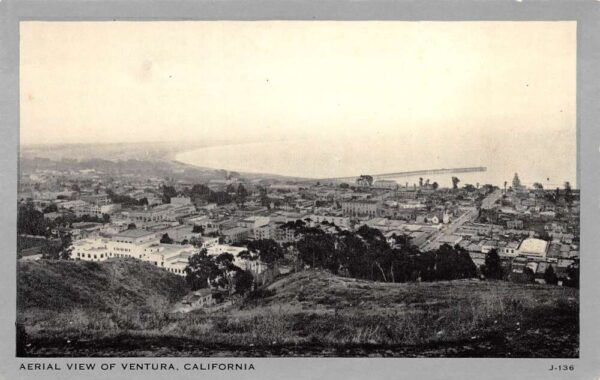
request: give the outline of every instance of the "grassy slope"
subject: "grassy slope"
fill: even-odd
[[[18,356],[31,355],[37,346],[30,344],[38,339],[46,339],[51,342],[48,346],[63,343],[73,337],[84,337],[99,339],[115,332],[133,329],[151,329],[156,327],[164,317],[172,304],[181,298],[188,291],[184,279],[148,264],[134,260],[120,260],[100,263],[88,262],[53,261],[19,262],[18,267],[17,300],[17,317],[19,325],[17,344]],[[62,352],[53,351],[54,356],[63,356]]]
[[[549,286],[513,284],[504,282],[482,282],[475,280],[412,284],[384,284],[338,277],[322,272],[307,271],[282,278],[268,287],[276,293],[266,298],[251,300],[226,311],[210,314],[199,311],[184,315],[174,316],[150,307],[146,316],[139,314],[149,304],[141,298],[131,297],[140,305],[122,312],[114,309],[103,317],[91,317],[76,306],[80,298],[68,298],[76,313],[50,315],[49,322],[33,321],[26,322],[30,343],[29,354],[39,356],[255,356],[424,356],[551,357],[574,357],[578,355],[578,290]],[[143,279],[130,280],[147,289],[146,297],[157,292],[165,292],[167,283],[160,284],[155,280],[142,284]],[[92,275],[73,273],[74,278],[97,283],[94,287],[101,288],[106,284]],[[56,307],[55,301],[49,301],[48,307]]]

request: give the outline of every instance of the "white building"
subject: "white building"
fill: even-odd
[[[373,187],[377,188],[393,190],[396,190],[399,186],[397,182],[392,180],[378,180],[374,182]]]
[[[522,241],[519,247],[518,251],[520,255],[535,259],[545,259],[548,251],[549,245],[547,241],[541,239],[531,238],[527,238]]]
[[[154,265],[179,275],[185,275],[184,269],[187,265],[189,257],[199,250],[191,245],[182,245],[160,244],[158,238],[155,233],[147,231],[134,229],[121,232],[115,235],[111,239],[97,238],[84,239],[73,243],[73,249],[71,253],[71,258],[76,260],[95,261],[103,261],[109,258],[133,258],[152,263]]]

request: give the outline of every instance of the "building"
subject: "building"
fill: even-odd
[[[192,203],[190,198],[189,197],[177,196],[176,197],[172,197],[170,200],[170,204],[174,206],[180,206],[191,205]]]
[[[242,227],[250,229],[255,229],[269,224],[270,219],[269,217],[259,216],[250,216],[241,220],[237,223],[239,227]]]
[[[86,203],[84,204],[80,204],[74,207],[73,206],[73,211],[77,217],[81,217],[85,215],[92,217],[101,218],[105,215],[111,215],[120,210],[122,205],[118,204],[97,204]]]
[[[392,190],[396,190],[399,186],[397,182],[392,180],[378,180],[374,182],[373,187],[376,188]]]
[[[110,258],[133,258],[147,262],[178,275],[185,275],[185,267],[187,266],[189,257],[199,250],[191,245],[167,244],[161,244],[158,239],[155,233],[148,231],[133,229],[120,232],[109,239],[103,238],[91,238],[75,241],[72,246],[71,258],[75,260],[94,261],[103,261]]]
[[[506,223],[507,228],[510,229],[523,229],[524,224],[522,220],[516,219],[512,220],[508,220]]]
[[[514,257],[518,255],[518,247],[520,245],[516,242],[510,242],[506,244],[506,246],[499,248],[498,251],[499,255],[503,256]]]
[[[225,242],[230,244],[235,243],[240,243],[247,240],[250,237],[251,229],[243,227],[234,227],[229,229],[221,231],[221,233]]]
[[[137,210],[128,212],[128,216],[129,220],[137,224],[139,223],[156,222],[170,220],[170,214],[168,210],[163,208],[156,207],[154,208],[146,208],[141,210]]]
[[[254,239],[258,240],[265,239],[271,239],[272,237],[272,233],[273,225],[269,224],[254,229]]]
[[[94,194],[84,195],[82,194],[79,199],[87,203],[92,204],[96,206],[107,205],[111,203],[110,197],[106,194]]]
[[[518,250],[519,255],[534,259],[545,259],[548,252],[549,244],[547,241],[541,239],[533,238],[525,238],[521,243]]]
[[[380,202],[375,200],[365,199],[354,199],[352,200],[342,201],[341,204],[344,215],[355,217],[376,217],[378,214],[380,206]]]
[[[185,204],[165,204],[150,208],[141,209],[128,212],[128,217],[133,223],[140,224],[153,222],[170,221],[174,221],[193,214],[196,212],[195,206],[190,203]]]
[[[206,307],[214,305],[217,303],[215,296],[212,290],[208,289],[201,289],[194,292],[183,301],[182,300],[182,304],[193,308],[200,307]]]
[[[334,224],[339,227],[343,229],[350,229],[351,225],[350,222],[350,218],[342,216],[322,215],[313,215],[308,216],[314,223],[320,224],[324,222],[328,222],[330,224]]]

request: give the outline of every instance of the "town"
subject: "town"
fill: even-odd
[[[251,289],[270,283],[280,275],[317,265],[309,260],[301,260],[303,253],[297,244],[304,234],[298,232],[298,225],[327,234],[358,231],[363,228],[379,231],[391,248],[410,242],[417,252],[435,251],[446,245],[466,252],[476,267],[476,275],[501,277],[519,282],[534,282],[564,285],[577,283],[579,263],[579,191],[566,182],[562,188],[546,189],[538,182],[529,187],[522,184],[518,174],[501,186],[486,184],[461,184],[460,178],[452,177],[452,187],[444,188],[426,178],[415,178],[415,182],[402,184],[386,179],[374,179],[369,175],[360,175],[353,181],[323,181],[276,178],[247,178],[237,172],[215,171],[203,172],[204,181],[195,182],[185,170],[175,170],[170,177],[153,176],[143,171],[122,170],[122,175],[116,176],[113,168],[104,168],[96,163],[84,169],[77,161],[60,163],[46,160],[40,165],[34,161],[24,163],[19,187],[18,258],[25,261],[51,257],[97,262],[130,258],[145,261],[176,275],[185,276],[190,273],[190,258],[201,252],[209,258],[228,257],[228,267],[251,273]],[[192,298],[200,305],[216,303],[210,293],[200,291]],[[266,241],[276,245],[275,258],[260,255]],[[417,273],[405,278],[414,281],[427,280],[423,274]],[[502,273],[491,274],[489,262],[496,262]],[[391,266],[391,276],[384,273],[377,280],[389,281],[395,275]],[[335,264],[334,273],[346,274],[340,264]],[[213,289],[223,288],[218,283],[208,281]],[[195,288],[206,288],[205,284],[196,284]]]

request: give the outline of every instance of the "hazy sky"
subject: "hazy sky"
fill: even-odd
[[[526,153],[531,146],[537,154],[567,157],[569,167],[574,170],[576,145],[576,22],[279,22],[21,22],[21,143],[122,142],[172,140],[250,139],[254,141],[309,139],[316,141],[353,141],[365,137],[411,141],[411,149],[426,150],[444,144],[464,145],[472,155],[496,149],[498,144],[512,144],[512,151]]]

